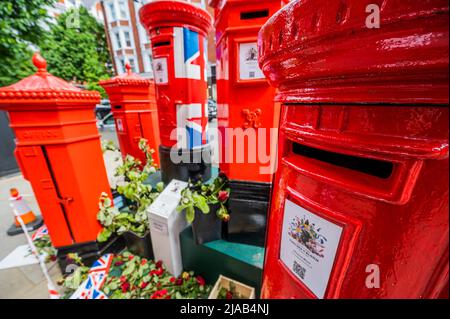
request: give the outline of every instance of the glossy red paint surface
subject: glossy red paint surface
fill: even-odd
[[[177,143],[176,135],[171,138],[171,134],[177,127],[182,128],[183,123],[177,120],[177,107],[184,105],[201,105],[201,114],[195,114],[197,122],[202,128],[203,139],[206,140],[206,130],[208,122],[207,101],[206,59],[205,54],[207,33],[211,27],[211,16],[204,10],[186,2],[178,1],[163,0],[150,2],[141,8],[139,13],[141,22],[147,30],[152,44],[154,71],[156,70],[155,65],[160,61],[166,61],[166,70],[167,77],[166,81],[155,80],[156,99],[158,111],[160,139],[163,146],[171,147]],[[199,66],[200,71],[198,77],[177,76],[176,69],[185,67],[176,61],[176,55],[182,52],[183,48],[176,36],[176,32],[182,32],[183,28],[198,33],[198,47],[199,53],[195,60],[188,63]]]
[[[274,15],[262,28],[259,35],[260,65],[272,84],[278,88],[277,100],[283,103],[280,122],[278,165],[272,197],[262,288],[262,298],[316,298],[311,290],[286,267],[280,258],[280,245],[285,203],[288,199],[316,215],[342,227],[342,231],[324,298],[448,298],[449,175],[448,36],[448,1],[358,1],[294,1]],[[378,177],[345,164],[333,164],[298,151],[298,145],[363,159],[375,159],[392,164],[392,172]],[[381,28],[367,29],[365,6],[372,3],[380,4]],[[365,285],[369,274],[365,268],[371,264],[379,265],[380,273],[380,288],[370,288]]]
[[[155,164],[159,165],[159,158],[158,147],[160,143],[159,134],[159,128],[156,101],[154,84],[153,80],[144,79],[138,75],[131,72],[130,64],[126,64],[127,72],[108,80],[100,81],[100,84],[105,90],[109,96],[112,111],[115,121],[120,148],[124,157],[129,154],[145,163],[145,156],[138,146],[140,138],[147,139],[149,147],[154,150],[153,157]]]
[[[53,244],[56,248],[77,243],[95,241],[101,226],[97,221],[98,201],[101,191],[110,194],[110,187],[107,179],[94,112],[95,105],[100,102],[99,92],[81,90],[58,78],[53,76],[46,71],[46,61],[36,53],[33,58],[33,63],[38,69],[37,73],[10,86],[0,88],[0,108],[9,112],[10,125],[16,135],[16,146],[15,155],[23,175],[31,184]]]
[[[240,56],[244,51],[241,46],[257,42],[257,35],[260,28],[273,14],[283,6],[284,1],[276,0],[252,1],[235,0],[217,1],[212,0],[209,5],[215,8],[216,50],[217,115],[220,135],[219,142],[220,169],[232,180],[263,182],[271,182],[273,174],[261,174],[261,168],[269,165],[267,158],[258,157],[258,150],[266,149],[266,154],[270,154],[271,141],[270,128],[278,128],[280,104],[273,102],[275,94],[275,88],[271,87],[264,77],[247,78],[240,75]],[[233,137],[228,129],[240,129],[244,131],[262,129],[266,130],[261,135],[257,135],[254,141],[238,141],[245,138],[239,136]],[[243,149],[239,148],[241,144],[249,145]],[[243,160],[238,159],[243,156]]]

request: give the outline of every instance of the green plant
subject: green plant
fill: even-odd
[[[220,204],[216,212],[217,217],[224,221],[228,221],[230,218],[226,203],[229,197],[230,192],[228,179],[225,174],[220,173],[211,184],[204,183],[200,180],[195,183],[188,182],[188,186],[181,192],[182,197],[177,207],[177,212],[185,212],[186,216],[186,220],[190,223],[194,221],[195,217],[195,208],[198,208],[202,213],[206,214],[210,213],[210,205]]]
[[[64,276],[58,281],[58,285],[59,285],[65,288],[63,298],[67,298],[71,296],[78,287],[87,279],[88,275],[89,267],[85,266],[81,259],[77,253],[70,253],[66,255],[66,260],[67,264],[75,265],[77,266],[72,273]]]
[[[154,261],[139,257],[128,252],[115,256],[102,290],[110,299],[128,299],[139,298],[162,299],[205,298],[208,294],[211,288],[207,285],[202,277],[198,276],[194,276],[194,272],[185,272],[177,278],[173,277],[165,268],[161,261]]]
[[[131,202],[127,210],[119,212],[113,205],[111,200],[106,193],[101,193],[99,204],[99,211],[97,217],[103,228],[96,239],[100,242],[104,242],[114,233],[120,235],[127,231],[135,232],[138,236],[143,236],[148,229],[148,222],[146,209],[156,198],[163,189],[164,186],[162,182],[158,183],[155,188],[148,184],[144,183],[150,175],[156,172],[156,166],[154,163],[152,155],[153,151],[149,147],[145,139],[139,140],[139,147],[144,153],[146,157],[146,162],[144,167],[139,160],[130,155],[126,156],[122,164],[116,168],[115,175],[121,176],[122,180],[117,187],[117,192],[121,194]]]
[[[35,246],[39,255],[45,254],[46,255],[45,262],[54,261],[56,260],[56,255],[57,251],[56,250],[53,246],[49,235],[45,235],[41,237],[34,240],[33,239],[33,243]]]
[[[236,290],[236,286],[235,283],[231,281],[229,284],[229,289],[226,288],[222,286],[219,291],[218,294],[217,299],[243,299],[243,295],[242,297]]]

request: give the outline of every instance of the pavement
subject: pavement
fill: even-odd
[[[35,214],[40,214],[40,210],[30,184],[20,173],[0,178],[0,261],[4,258],[19,245],[28,244],[24,234],[20,234],[15,236],[9,236],[5,233],[14,221],[13,213],[9,205],[9,188],[17,188]],[[0,299],[49,299],[46,281],[39,265],[32,265],[6,269],[0,269]],[[208,136],[213,148],[213,166],[218,166],[217,120],[213,120],[209,125]],[[57,281],[63,276],[56,262],[47,263],[47,268],[55,286]],[[111,160],[105,157],[105,162],[106,166],[110,166]],[[111,139],[109,135],[101,133],[104,139]]]

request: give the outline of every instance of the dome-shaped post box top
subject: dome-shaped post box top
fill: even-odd
[[[389,0],[384,1],[382,6],[370,6],[370,1],[351,0],[347,1],[321,0],[315,1],[293,1],[269,19],[259,32],[259,59],[260,67],[273,85],[279,88],[278,100],[296,102],[352,102],[427,103],[431,101],[438,103],[448,103],[448,67],[449,51],[448,40],[449,30],[448,1],[443,0],[429,1],[411,1]],[[379,17],[379,25],[375,22]]]
[[[131,65],[127,62],[125,66],[126,72],[122,74],[116,76],[110,79],[99,81],[99,84],[105,88],[111,86],[115,86],[119,85],[126,86],[143,86],[147,87],[154,82],[152,80],[146,79],[142,77],[137,74],[132,72]]]
[[[203,33],[206,34],[212,26],[212,18],[208,12],[187,2],[167,0],[162,0],[158,1],[154,1],[145,5],[140,9],[139,14],[141,22],[147,29],[151,29],[155,27],[180,25],[181,24],[186,24],[194,27]]]
[[[63,106],[75,105],[77,107],[89,104],[91,106],[100,102],[100,94],[96,91],[91,91],[83,90],[74,86],[63,80],[48,73],[46,68],[47,64],[45,59],[37,52],[33,56],[32,61],[37,70],[35,74],[23,79],[12,85],[0,88],[0,109],[7,110],[11,108],[24,107],[40,104],[44,108],[51,108],[56,106],[54,105]]]

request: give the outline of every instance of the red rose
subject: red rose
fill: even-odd
[[[122,275],[120,278],[121,283],[122,282],[126,282],[127,280],[127,278],[126,277]]]
[[[127,258],[130,260],[132,260],[134,257],[134,255],[131,255]]]
[[[51,255],[50,258],[51,261],[53,262],[57,260],[57,257],[55,255]]]
[[[170,280],[171,283],[173,283],[177,280],[176,279],[175,277],[171,277]]]
[[[183,279],[180,278],[176,280],[175,283],[177,285],[182,285],[183,283]]]
[[[162,266],[162,261],[160,260],[156,262],[155,265],[157,268],[161,268]]]
[[[169,295],[167,295],[165,299],[171,299],[171,296]]]
[[[161,284],[159,281],[156,285],[157,289],[158,288],[162,285]]]
[[[228,214],[224,214],[222,217],[222,219],[224,222],[228,222],[230,219],[230,215]]]
[[[113,264],[116,266],[120,266],[125,262],[121,261],[117,261]]]
[[[143,289],[147,287],[149,283],[144,281],[144,282],[141,283],[140,288]]]
[[[155,273],[157,276],[161,276],[164,272],[165,271],[161,268],[160,268],[156,270]]]
[[[218,199],[219,201],[224,202],[228,199],[229,195],[230,194],[226,191],[219,191],[218,195]]]
[[[148,260],[147,262],[147,259],[142,259],[141,261],[141,265],[143,265],[147,264]]]
[[[204,286],[205,284],[205,280],[200,276],[196,276],[196,280],[197,282],[200,286]]]
[[[226,299],[233,299],[233,294],[229,291],[227,291],[226,295]]]
[[[130,287],[130,284],[128,282],[124,282],[121,284],[121,288],[123,293],[127,292]]]

